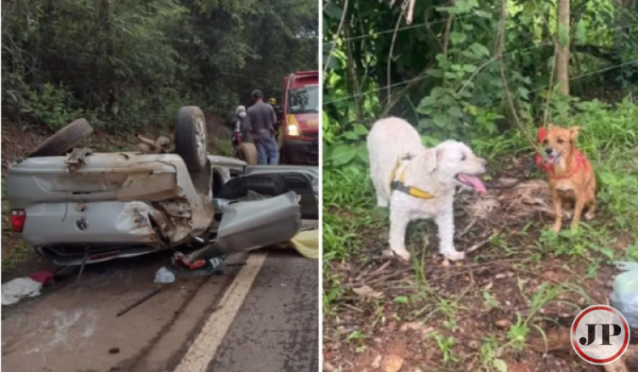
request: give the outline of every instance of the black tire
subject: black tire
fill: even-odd
[[[27,157],[35,157],[56,156],[63,155],[71,149],[85,138],[92,134],[93,129],[86,119],[82,118],[70,123],[58,131],[48,138],[33,150]]]
[[[175,152],[182,157],[189,171],[200,171],[206,166],[207,160],[207,142],[206,123],[204,115],[200,108],[196,106],[186,106],[180,108],[177,115],[175,129]],[[199,151],[198,143],[203,147],[203,151]],[[200,140],[203,135],[203,142]]]
[[[245,161],[249,165],[257,165],[258,160],[256,146],[252,143],[243,143],[238,146],[237,151],[237,157],[241,160]]]

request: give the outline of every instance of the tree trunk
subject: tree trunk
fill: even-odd
[[[568,95],[569,93],[569,71],[570,49],[569,37],[570,17],[570,0],[558,0],[558,37],[559,41],[557,46],[556,67],[556,79],[560,86],[561,93]]]

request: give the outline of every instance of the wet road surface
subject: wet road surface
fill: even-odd
[[[161,293],[120,317],[114,315],[158,286],[152,282],[156,270],[167,262],[170,255],[165,253],[91,266],[87,267],[80,284],[76,285],[74,276],[43,290],[43,295],[2,309],[2,367],[3,371],[93,372],[122,371],[141,372],[222,371],[233,372],[318,371],[318,261],[300,257],[296,252],[272,250],[230,257],[227,263],[247,263],[227,268],[224,275],[180,278],[173,284],[162,285]],[[43,269],[35,266],[33,271]]]

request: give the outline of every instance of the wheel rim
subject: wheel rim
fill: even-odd
[[[197,151],[201,165],[205,164],[206,156],[207,156],[206,151],[206,137],[205,124],[202,118],[197,118],[195,123],[196,141]]]

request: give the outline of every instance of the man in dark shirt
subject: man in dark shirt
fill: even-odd
[[[279,153],[276,140],[274,135],[276,122],[276,115],[271,105],[263,102],[263,95],[261,91],[256,90],[251,93],[255,103],[248,109],[245,121],[246,128],[252,133],[252,137],[258,153],[258,164],[278,164],[279,158]]]

